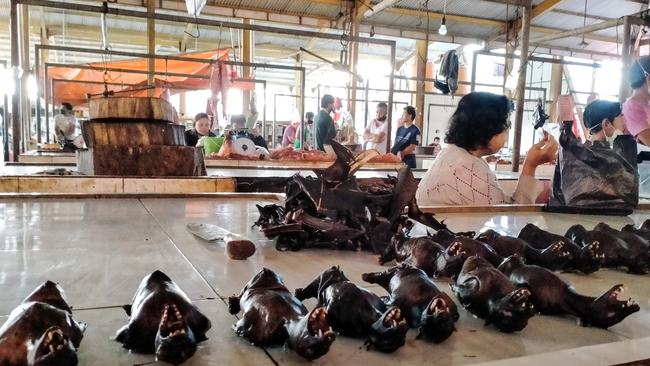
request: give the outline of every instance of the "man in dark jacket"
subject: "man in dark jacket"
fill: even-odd
[[[315,128],[316,142],[316,147],[318,150],[325,151],[324,145],[329,145],[331,140],[336,136],[336,129],[332,118],[330,114],[332,111],[334,103],[334,96],[327,94],[321,98],[321,109],[314,119]]]

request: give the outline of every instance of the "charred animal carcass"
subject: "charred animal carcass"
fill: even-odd
[[[232,296],[228,299],[230,314],[236,314],[242,311],[243,315],[233,327],[236,333],[254,345],[261,347],[286,344],[301,356],[309,360],[317,359],[327,353],[335,338],[335,334],[329,325],[327,319],[327,311],[322,307],[317,307],[310,312],[286,287],[280,276],[270,269],[264,268],[247,283],[238,296]]]
[[[53,282],[47,281],[26,298],[18,307],[13,310],[4,324],[0,328],[0,365],[7,366],[22,366],[29,365],[40,366],[57,365],[74,366],[78,364],[78,360],[76,351],[83,337],[83,333],[86,328],[85,324],[76,322],[72,317],[71,309],[66,302],[63,296],[63,290]]]
[[[285,188],[286,200],[284,206],[273,205],[257,206],[260,216],[254,226],[259,226],[267,238],[276,239],[277,250],[299,250],[305,248],[343,249],[350,250],[368,250],[378,254],[384,252],[390,243],[390,239],[397,231],[405,206],[409,206],[408,214],[437,230],[445,226],[436,221],[431,214],[424,214],[418,208],[414,199],[417,188],[417,183],[410,169],[404,166],[400,169],[396,178],[390,177],[371,184],[360,184],[353,175],[364,163],[374,156],[372,152],[364,152],[356,156],[339,143],[331,142],[338,158],[328,169],[315,171],[317,177],[305,177],[299,174],[294,175],[288,182]]]

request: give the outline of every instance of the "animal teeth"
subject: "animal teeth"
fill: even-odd
[[[319,329],[318,331],[318,335],[319,337],[323,337],[323,333],[322,329]]]

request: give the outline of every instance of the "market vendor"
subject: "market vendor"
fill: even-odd
[[[416,162],[415,149],[420,141],[420,129],[413,123],[416,116],[416,109],[412,106],[407,106],[404,109],[401,119],[401,125],[397,130],[393,147],[391,149],[391,153],[399,156],[406,165],[413,169],[416,168]]]
[[[602,100],[595,100],[588,104],[584,111],[584,122],[589,132],[591,141],[607,141],[612,147],[614,141],[617,137],[625,132],[626,128],[626,120],[622,112],[620,103]]]
[[[622,111],[626,118],[627,131],[640,143],[650,147],[650,93],[649,89],[650,85],[650,57],[646,56],[638,59],[630,65],[629,78],[630,84],[633,90],[633,94],[623,105]]]
[[[376,117],[369,123],[364,132],[364,139],[366,142],[366,149],[375,149],[381,154],[386,154],[387,146],[387,130],[388,126],[386,122],[387,118],[387,111],[388,107],[386,103],[382,102],[377,104],[376,109]]]
[[[210,121],[209,116],[205,113],[200,113],[195,116],[194,121],[194,129],[189,130],[185,131],[185,140],[187,146],[196,146],[198,142],[201,137],[217,137],[210,129]]]
[[[297,136],[302,136],[302,138],[295,138],[294,148],[298,149],[302,148],[303,145],[302,141],[305,141],[305,146],[310,149],[312,148],[313,140],[313,135],[314,113],[312,112],[307,112],[305,115],[305,130],[303,133],[300,124],[297,130]]]
[[[336,135],[336,129],[332,118],[330,114],[332,112],[334,104],[334,97],[326,93],[321,99],[321,109],[314,119],[316,139],[316,147],[318,150],[325,151],[324,145],[330,145],[330,141],[334,139]]]
[[[83,138],[80,133],[79,134],[77,121],[74,115],[73,108],[70,103],[65,102],[61,104],[60,114],[55,117],[55,133],[56,139],[60,146],[65,150],[74,150],[84,147],[84,142]]]
[[[445,139],[447,146],[443,148],[420,182],[416,195],[418,202],[421,206],[442,205],[490,205],[514,203],[526,204],[533,203],[544,188],[541,182],[535,179],[536,166],[555,160],[559,143],[550,135],[545,133],[543,138],[528,151],[516,189],[512,196],[505,193],[499,183],[496,176],[483,157],[497,153],[506,143],[510,126],[509,117],[511,108],[509,100],[505,96],[484,92],[474,92],[464,96],[460,101],[456,110],[450,119]]]
[[[292,120],[289,124],[285,129],[283,134],[282,143],[282,147],[294,146],[295,141],[297,134],[298,126],[300,125],[300,121],[298,120]]]

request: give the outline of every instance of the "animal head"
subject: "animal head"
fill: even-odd
[[[28,353],[27,357],[29,365],[38,366],[61,366],[76,365],[78,361],[75,348],[68,336],[58,327],[50,327],[44,333],[35,343],[28,345]]]
[[[405,319],[402,315],[400,309],[396,307],[393,307],[388,310],[372,325],[369,333],[369,337],[366,341],[367,348],[389,353],[394,351],[405,344],[405,337],[409,327]]]
[[[456,329],[454,323],[459,317],[456,307],[452,300],[446,294],[442,293],[432,299],[422,313],[421,318],[421,325],[419,329],[419,337],[423,336],[437,343],[441,342],[448,338]]]
[[[492,324],[498,329],[503,332],[512,332],[519,331],[526,327],[529,318],[533,316],[535,312],[530,298],[531,294],[530,290],[523,288],[518,288],[505,296],[495,301],[491,301],[490,306],[489,313],[486,319],[486,324]]]
[[[640,307],[630,298],[626,301],[620,301],[617,297],[624,292],[624,286],[620,284],[613,287],[595,300],[589,305],[589,309],[582,321],[590,325],[607,328],[618,323],[628,316],[640,310]]]
[[[175,304],[166,304],[163,310],[159,327],[155,340],[155,359],[177,365],[182,363],[191,357],[196,352],[197,344],[193,333],[183,316]]]
[[[292,321],[287,324],[287,332],[289,336],[288,343],[290,348],[297,352],[301,356],[308,360],[313,360],[318,358],[325,354],[329,351],[330,345],[335,341],[335,334],[327,320],[327,312],[325,308],[321,307],[317,307],[297,321]]]

